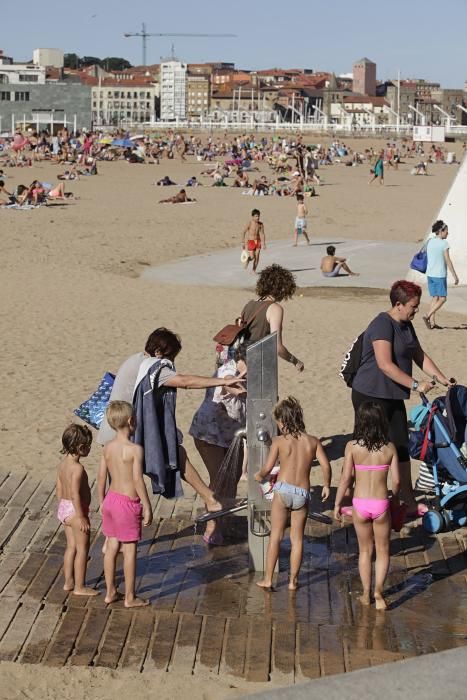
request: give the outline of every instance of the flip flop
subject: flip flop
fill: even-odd
[[[422,319],[425,324],[426,327],[430,330],[434,329],[433,328],[430,323],[429,319],[427,317],[423,316],[422,315]]]

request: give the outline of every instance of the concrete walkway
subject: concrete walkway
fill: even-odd
[[[412,698],[410,700],[441,700],[445,698],[452,700],[464,700],[466,696],[467,680],[467,648],[460,648],[399,662],[395,665],[391,663],[368,669],[361,670],[348,674],[336,675],[288,688],[281,688],[249,696],[258,700],[307,700],[311,698],[324,698],[328,700],[372,700],[376,697],[384,699]]]
[[[332,240],[328,238],[312,239],[312,243],[309,247],[302,243],[297,247],[292,247],[290,239],[271,242],[261,254],[260,269],[275,262],[291,270],[296,274],[299,287],[319,287],[370,288],[387,290],[396,279],[404,278],[411,259],[417,250],[417,244],[401,242],[388,242],[365,240],[346,240],[342,237],[337,236]],[[254,278],[252,274],[243,270],[240,263],[240,247],[226,249],[204,255],[188,257],[144,270],[142,277],[164,283],[190,285],[226,287],[249,288],[254,286]],[[360,277],[342,276],[336,278],[324,278],[320,271],[320,262],[325,252],[326,245],[336,245],[338,255],[347,258],[350,268],[360,273]],[[446,310],[461,313],[467,313],[467,286],[463,287],[450,287]]]

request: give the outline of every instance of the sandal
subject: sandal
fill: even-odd
[[[433,327],[430,322],[430,321],[427,317],[423,316],[422,315],[422,319],[424,322],[426,327],[430,330],[434,329],[433,328]]]

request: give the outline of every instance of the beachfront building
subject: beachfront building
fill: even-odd
[[[46,70],[45,66],[30,64],[32,63],[14,63],[13,58],[6,56],[0,49],[0,87],[7,85],[19,85],[19,86],[32,84],[43,85],[46,81]]]
[[[353,65],[353,83],[352,88],[353,92],[364,95],[372,96],[376,96],[376,64],[366,57],[356,61]]]
[[[186,95],[187,91],[187,64],[175,59],[161,61],[160,68],[160,117],[162,121],[182,120],[186,119],[187,111]]]
[[[341,109],[341,121],[345,120],[346,125],[353,129],[366,129],[390,123],[390,115],[389,104],[384,97],[359,95],[351,94],[343,97],[343,101]]]
[[[39,66],[53,67],[61,70],[64,66],[64,52],[62,49],[48,48],[38,48],[33,51],[33,64]]]
[[[211,84],[209,75],[192,74],[191,71],[187,74],[186,83],[186,96],[187,101],[186,110],[187,117],[191,119],[199,119],[207,115],[210,111],[211,95]]]
[[[86,82],[91,84],[92,116],[94,126],[122,126],[137,123],[154,122],[156,117],[156,109],[158,94],[158,87],[150,77],[130,77],[122,79],[106,78],[102,79],[88,78]]]

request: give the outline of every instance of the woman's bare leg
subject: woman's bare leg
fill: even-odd
[[[209,489],[212,490],[218,474],[219,468],[225,456],[227,449],[217,446],[195,438],[194,440],[195,446],[203,461],[209,474]],[[205,536],[210,538],[219,527],[219,523],[215,520],[210,520],[206,525]],[[223,493],[222,490],[216,490],[216,496],[223,496],[235,497],[236,493]]]
[[[205,483],[197,471],[189,460],[185,449],[180,444],[179,448],[180,470],[182,479],[188,483],[200,496],[205,503],[208,511],[212,511],[214,512],[222,509],[222,505],[215,497],[213,492]]]

